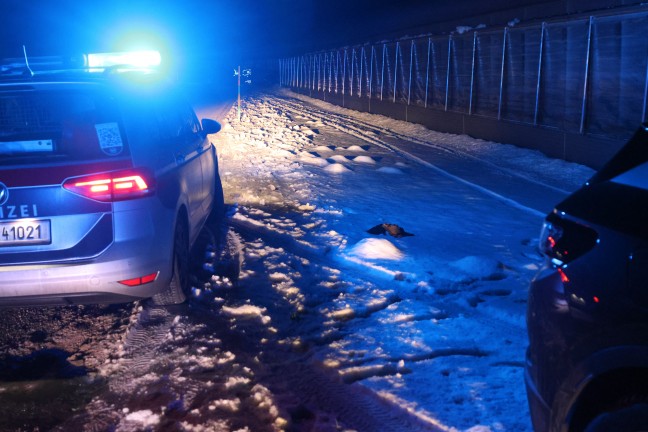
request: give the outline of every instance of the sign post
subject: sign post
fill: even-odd
[[[237,82],[238,80],[237,89],[237,115],[239,123],[241,119],[241,77],[242,75],[247,78],[245,81],[246,84],[250,84],[253,82],[249,78],[252,74],[252,69],[244,69],[242,72],[240,65],[234,71],[234,76],[237,76]]]

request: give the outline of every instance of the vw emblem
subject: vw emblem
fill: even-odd
[[[0,183],[0,206],[5,204],[8,200],[9,196],[9,192],[8,188],[4,183]]]

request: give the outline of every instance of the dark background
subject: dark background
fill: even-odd
[[[184,1],[136,0],[89,1],[67,0],[4,0],[0,7],[0,37],[3,57],[22,55],[22,44],[26,45],[29,55],[48,55],[52,54],[154,47],[167,52],[176,62],[196,58],[221,58],[236,62],[253,57],[257,59],[277,58],[347,44],[378,41],[384,38],[449,31],[458,25],[502,25],[514,18],[524,20],[635,3],[631,0],[580,0],[560,1],[538,0],[420,0],[398,1],[377,0],[367,1],[327,0],[188,0]]]
[[[577,19],[595,11],[598,15],[640,3],[636,0],[414,0],[397,1],[377,0],[125,0],[96,1],[62,0],[3,0],[0,5],[0,57],[23,57],[23,44],[30,59],[35,56],[142,49],[155,49],[161,51],[164,64],[177,80],[199,85],[206,84],[218,91],[233,92],[236,88],[232,70],[238,66],[252,68],[254,86],[277,85],[279,78],[279,60],[314,52],[368,43],[376,44],[422,35],[446,35],[457,31],[458,26],[476,27],[499,31],[508,25],[539,25],[539,21],[557,18]]]

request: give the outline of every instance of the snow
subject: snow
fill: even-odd
[[[155,414],[149,410],[143,410],[127,414],[125,418],[126,422],[138,423],[138,427],[145,428],[157,425],[160,420],[160,416]]]
[[[441,164],[397,146],[404,140],[429,148],[430,155],[447,154],[500,171],[499,184],[511,183],[511,175],[562,195],[578,187],[594,173],[586,167],[546,157],[538,152],[462,136],[433,132],[420,126],[369,114],[355,112],[287,91],[246,99],[240,124],[230,114],[225,131],[215,138],[228,202],[236,207],[235,227],[256,232],[254,241],[244,242],[247,264],[259,258],[276,295],[285,297],[297,313],[321,315],[325,321],[319,330],[299,321],[291,323],[291,332],[302,335],[291,343],[306,349],[308,339],[330,340],[309,349],[313,357],[337,372],[345,383],[357,383],[397,409],[405,410],[432,429],[476,432],[531,430],[522,375],[526,342],[524,323],[526,288],[541,259],[535,250],[541,218],[549,209],[533,207],[463,174],[458,164]],[[398,239],[367,234],[366,230],[381,222],[396,223],[415,235]],[[259,316],[272,316],[271,309],[254,311]],[[258,273],[244,278],[254,285]],[[262,135],[265,145],[256,145]],[[233,315],[225,305],[222,312]]]
[[[405,255],[393,244],[389,240],[383,239],[368,238],[360,241],[350,249],[349,253],[350,255],[368,259],[399,260]]]

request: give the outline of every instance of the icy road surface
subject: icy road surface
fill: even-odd
[[[524,319],[527,285],[541,261],[535,247],[542,218],[556,203],[592,175],[592,170],[515,147],[430,131],[420,126],[350,111],[288,92],[245,98],[241,122],[232,108],[220,134],[214,136],[229,211],[228,248],[224,255],[198,247],[194,264],[215,271],[194,271],[195,296],[185,305],[157,309],[145,303],[123,306],[11,311],[2,318],[0,394],[1,430],[232,431],[530,431],[523,377],[526,338]],[[400,237],[377,233],[395,224],[413,235]]]

